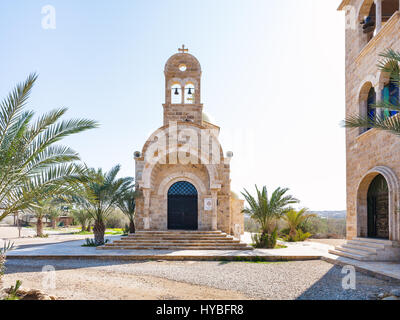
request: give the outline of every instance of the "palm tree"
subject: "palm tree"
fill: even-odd
[[[59,210],[56,206],[52,205],[50,205],[46,215],[46,217],[50,219],[51,223],[51,228],[54,229],[57,227],[57,220],[60,215],[60,211]]]
[[[14,214],[27,208],[37,199],[41,199],[44,195],[48,197],[71,189],[76,179],[82,174],[84,167],[75,163],[79,158],[78,154],[67,146],[54,145],[67,136],[97,127],[97,123],[91,120],[79,119],[64,121],[58,121],[67,112],[66,108],[57,109],[45,114],[33,122],[34,112],[24,110],[32,88],[37,78],[37,74],[31,74],[24,83],[18,84],[14,90],[0,104],[0,221],[10,214]]]
[[[88,212],[85,210],[81,208],[77,208],[79,209],[73,209],[72,212],[73,217],[78,221],[81,226],[81,230],[82,232],[87,230],[87,226],[91,224],[90,223],[91,218]],[[88,231],[90,231],[89,229]]]
[[[89,169],[87,175],[87,180],[82,182],[80,192],[79,190],[73,199],[85,210],[86,210],[94,222],[93,230],[95,239],[95,245],[104,245],[105,223],[108,216],[112,213],[120,199],[125,197],[127,192],[131,191],[133,178],[128,177],[116,179],[116,177],[120,170],[120,165],[116,165],[109,172],[103,173],[102,169]]]
[[[400,117],[396,116],[388,117],[388,111],[395,111],[400,112],[400,100],[394,99],[398,101],[383,101],[374,105],[375,108],[384,110],[383,115],[377,112],[373,117],[370,115],[366,115],[352,114],[348,115],[344,121],[343,126],[347,128],[372,128],[383,131],[386,131],[396,135],[400,135]],[[400,71],[399,67],[400,59],[400,52],[396,52],[389,48],[388,50],[379,55],[383,58],[379,62],[378,67],[383,72],[390,75],[390,79],[398,88],[400,84]]]
[[[55,210],[54,207],[53,202],[52,204],[53,199],[43,199],[39,200],[37,198],[34,202],[29,205],[30,210],[34,215],[37,221],[36,225],[36,229],[37,237],[43,237],[43,218],[47,217],[50,213],[50,212]]]
[[[135,224],[134,220],[135,216],[135,200],[137,195],[135,190],[133,189],[126,193],[124,197],[123,197],[118,201],[117,205],[122,212],[128,217],[129,221],[129,232],[131,233],[135,233]]]
[[[290,230],[288,235],[292,238],[296,236],[299,226],[308,219],[312,217],[316,217],[316,215],[307,213],[308,209],[304,208],[298,211],[292,209],[284,213],[282,218],[286,221]]]
[[[289,189],[285,188],[277,188],[272,194],[269,199],[267,188],[264,186],[261,192],[256,185],[257,198],[253,197],[246,189],[242,193],[249,206],[244,209],[243,212],[250,215],[252,219],[256,220],[261,226],[262,237],[271,232],[274,223],[281,218],[284,213],[290,210],[289,204],[299,203],[299,201],[291,195],[285,195]]]

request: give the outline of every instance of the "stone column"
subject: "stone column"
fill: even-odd
[[[145,230],[149,230],[150,228],[150,197],[151,189],[147,189],[143,188],[142,191],[143,191],[144,201],[144,228]]]
[[[376,7],[376,34],[381,30],[382,24],[382,0],[374,0]]]
[[[217,231],[218,229],[218,215],[217,198],[218,190],[211,190],[212,198],[212,231]]]
[[[379,83],[375,88],[376,98],[376,104],[378,104],[382,102],[382,96],[383,84]],[[384,109],[381,108],[376,110],[376,114],[378,117],[378,115],[383,118],[384,116]]]

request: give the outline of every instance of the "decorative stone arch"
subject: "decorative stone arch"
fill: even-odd
[[[199,150],[190,149],[189,153],[203,162],[202,164],[206,167],[209,177],[210,189],[221,189],[221,183],[218,178],[218,173],[215,165],[209,164],[205,164],[208,159],[203,157],[205,155],[199,155]],[[151,188],[151,180],[152,172],[156,164],[167,155],[178,151],[173,149],[169,150],[163,154],[158,155],[153,163],[147,163],[142,174],[142,180],[140,184],[141,188]]]
[[[374,0],[364,0],[359,3],[358,7],[356,12],[357,12],[358,21],[361,21],[364,17],[368,15],[370,11],[373,4],[374,4]]]
[[[157,193],[159,196],[163,196],[165,200],[166,198],[167,200],[168,192],[169,188],[175,183],[181,181],[186,181],[194,185],[200,194],[203,195],[207,194],[207,189],[206,187],[200,178],[196,175],[192,173],[186,172],[177,172],[163,179],[158,188]]]
[[[369,74],[361,81],[359,86],[357,92],[359,96],[365,91],[365,87],[369,85],[375,88],[378,86],[379,82],[379,75],[375,75]]]
[[[171,89],[174,84],[180,84],[182,88],[184,86],[185,82],[183,79],[179,78],[173,78],[169,80],[167,84],[167,89],[170,90],[171,90]]]
[[[389,240],[400,241],[399,229],[400,223],[399,219],[400,197],[400,184],[397,176],[391,168],[384,166],[377,166],[369,171],[361,180],[357,188],[356,210],[357,218],[357,236],[362,237],[367,237],[368,232],[367,225],[368,208],[367,207],[367,196],[369,187],[374,178],[379,174],[383,176],[388,184],[389,194]]]
[[[368,99],[371,88],[375,90],[376,93],[376,90],[374,85],[376,77],[372,76],[373,75],[368,75],[359,87],[357,93],[358,91],[358,114],[363,117],[366,117],[368,114]],[[360,128],[359,130],[359,134],[361,134],[367,130],[364,128]]]

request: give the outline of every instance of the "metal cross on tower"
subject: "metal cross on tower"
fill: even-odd
[[[189,49],[185,48],[185,45],[182,45],[182,48],[178,48],[178,50],[179,52],[184,53],[189,51]]]

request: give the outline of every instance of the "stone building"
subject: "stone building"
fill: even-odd
[[[347,129],[346,134],[347,188],[347,237],[350,241],[342,247],[336,248],[336,253],[363,260],[400,260],[400,250],[399,246],[400,236],[400,137],[384,132],[373,129]],[[386,116],[397,117],[396,113],[379,110],[373,107],[375,103],[384,99],[388,101],[399,101],[399,88],[391,82],[390,75],[380,71],[377,65],[381,59],[379,55],[389,48],[400,51],[400,23],[399,0],[343,0],[338,9],[346,12],[346,27],[345,31],[346,43],[346,116],[357,114],[373,117],[379,112],[386,112]]]
[[[146,142],[141,152],[135,152],[136,178],[136,187],[140,192],[140,196],[137,202],[136,225],[138,230],[151,230],[155,231],[178,230],[220,231],[231,234],[244,232],[243,201],[232,197],[230,187],[230,162],[233,155],[231,151],[225,155],[218,141],[219,127],[211,123],[204,117],[201,99],[201,67],[197,59],[192,55],[183,46],[178,53],[170,57],[166,63],[164,71],[165,77],[165,102],[163,106],[163,126],[154,132]]]

